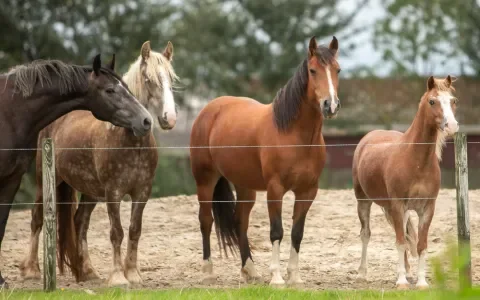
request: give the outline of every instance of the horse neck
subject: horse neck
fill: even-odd
[[[437,127],[426,119],[426,113],[424,105],[420,105],[419,109],[411,125],[405,133],[403,137],[404,142],[411,143],[407,148],[409,152],[409,157],[416,158],[420,161],[430,164],[431,160],[437,160],[436,152],[438,140],[438,131]],[[421,145],[415,144],[413,143],[422,143]]]
[[[301,104],[298,116],[292,125],[292,130],[297,132],[300,137],[301,141],[305,144],[310,144],[315,143],[316,138],[321,134],[323,123],[323,116],[319,110],[312,103],[316,103],[316,100],[312,100],[308,95],[303,100]]]
[[[74,110],[85,108],[84,103],[84,98],[87,94],[88,91],[86,87],[78,90],[61,95],[56,91],[48,90],[41,90],[35,93],[26,99],[16,99],[16,103],[22,102],[22,106],[18,106],[18,110],[23,110],[26,114],[22,117],[29,116],[21,121],[25,123],[24,130],[26,135],[32,139],[36,139],[36,137],[41,130],[60,117]],[[26,123],[25,120],[29,120]]]

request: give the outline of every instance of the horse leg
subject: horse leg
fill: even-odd
[[[237,197],[240,201],[236,203],[235,212],[235,222],[236,220],[239,236],[239,246],[241,255],[242,265],[241,274],[246,282],[258,281],[261,277],[256,270],[252,258],[247,234],[249,223],[249,219],[250,213],[255,203],[256,197],[256,192],[253,190],[244,189],[238,186],[235,186]],[[250,202],[240,202],[242,201],[252,201]]]
[[[36,192],[36,198],[34,206],[32,209],[31,232],[30,245],[29,250],[27,255],[20,265],[21,276],[25,279],[41,279],[38,257],[39,239],[43,224],[43,192],[42,185],[38,185]]]
[[[272,257],[271,261],[270,270],[272,277],[269,285],[284,285],[285,283],[280,272],[280,244],[283,237],[284,230],[283,232],[282,215],[281,217],[282,209],[282,203],[283,197],[285,193],[285,189],[279,184],[273,182],[268,185],[267,190],[267,201],[270,223],[270,238],[272,245]]]
[[[359,278],[366,279],[367,273],[367,249],[371,234],[370,227],[370,223],[371,207],[373,202],[368,200],[357,200],[357,211],[359,219],[361,224],[361,228],[360,235],[362,243],[362,250],[360,266],[359,265],[358,274]],[[360,199],[366,199],[362,197],[362,198],[356,197]]]
[[[80,200],[77,210],[74,217],[75,228],[77,237],[77,245],[78,255],[82,264],[82,273],[84,277],[79,279],[79,281],[83,281],[94,280],[101,278],[100,277],[93,267],[90,259],[88,250],[87,233],[88,232],[91,215],[98,201],[97,199],[89,196],[85,194],[82,194]]]
[[[310,208],[316,195],[318,189],[316,186],[306,191],[295,192],[295,200],[293,216],[293,224],[291,234],[291,246],[290,257],[287,269],[288,275],[288,284],[291,285],[302,284],[303,282],[299,274],[298,267],[299,259],[299,255],[300,245],[303,238],[305,222],[308,211]]]
[[[396,283],[397,289],[406,289],[409,287],[409,283],[406,278],[405,257],[405,253],[407,248],[407,244],[404,227],[405,227],[404,218],[406,215],[402,205],[398,205],[392,204],[389,214],[390,215],[395,232],[396,236],[396,243],[398,254],[398,278]]]
[[[417,252],[419,256],[418,267],[418,278],[416,286],[419,289],[425,289],[429,287],[425,277],[426,275],[426,253],[429,227],[433,218],[435,207],[435,202],[433,201],[426,205],[424,210],[418,210],[417,213],[419,217],[418,232],[418,237]]]
[[[137,255],[138,245],[141,234],[142,226],[142,222],[143,212],[151,193],[151,184],[139,192],[134,195],[132,199],[131,216],[129,231],[129,237],[127,247],[127,252],[125,258],[125,275],[128,281],[132,284],[141,284],[142,280],[137,265]]]
[[[23,175],[23,173],[18,173],[6,179],[4,185],[0,187],[0,249],[0,253],[7,223],[14,198],[20,186]],[[0,270],[0,285],[8,289],[8,285],[1,273],[1,269],[4,267],[2,263]]]
[[[111,227],[110,235],[110,239],[112,244],[113,252],[113,270],[110,275],[107,282],[108,286],[128,286],[129,282],[125,277],[124,274],[121,256],[121,246],[124,236],[124,232],[121,224],[120,213],[120,202],[123,196],[118,193],[107,193],[107,209]]]
[[[214,283],[217,279],[213,272],[213,264],[211,258],[210,236],[211,234],[213,222],[212,205],[212,199],[216,181],[212,181],[212,183],[208,184],[197,185],[197,193],[199,204],[199,219],[201,232],[202,236],[203,252],[203,261],[202,272],[204,273],[204,277],[202,281],[205,284],[210,284]]]

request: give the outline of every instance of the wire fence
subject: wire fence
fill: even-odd
[[[141,150],[164,149],[214,149],[257,148],[294,148],[337,147],[356,147],[361,143],[341,143],[339,144],[296,144],[274,145],[230,145],[208,146],[167,146],[145,147],[55,147],[55,151],[62,150],[72,151],[87,150]],[[436,200],[436,197],[401,197],[397,198],[356,198],[357,201],[383,201]],[[227,202],[246,203],[254,203],[285,202],[285,200],[254,200],[252,199],[248,200],[244,199],[240,200],[213,200],[200,200],[196,202],[201,203]],[[124,202],[134,204],[146,203],[149,201],[107,201],[103,199],[101,201],[91,202],[78,201],[74,202],[57,202],[58,205],[86,204],[112,203],[112,204]],[[364,144],[365,146],[408,145],[436,145],[436,142],[406,142],[396,143],[390,142],[388,143],[371,143]],[[0,203],[0,206],[20,206],[43,205],[43,203],[23,202],[16,202],[14,203]],[[43,148],[0,148],[0,151],[41,151]],[[307,199],[295,199],[294,202],[310,202],[315,200]],[[447,141],[443,144],[454,144],[454,141]],[[467,144],[480,144],[480,142],[467,142]],[[155,199],[150,199],[150,201]]]
[[[359,145],[359,143],[344,143],[340,144],[302,144],[268,145],[230,145],[208,146],[167,146],[145,147],[55,147],[56,150],[136,150],[167,149],[219,149],[226,148],[224,149],[241,148],[282,148],[323,147],[354,147]],[[382,143],[364,144],[365,146],[396,145],[436,145],[436,142],[413,142],[411,143]],[[0,148],[0,151],[41,151],[41,148]],[[467,144],[480,144],[480,142],[467,142]],[[448,141],[443,144],[454,144],[454,141]]]

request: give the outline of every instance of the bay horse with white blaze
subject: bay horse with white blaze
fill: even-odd
[[[326,154],[322,132],[323,119],[333,117],[339,112],[340,104],[337,93],[339,66],[337,62],[338,42],[335,36],[328,47],[318,46],[314,36],[310,41],[307,55],[291,79],[278,93],[272,104],[264,105],[250,98],[227,96],[216,98],[203,108],[193,125],[191,133],[191,167],[196,182],[199,205],[199,218],[203,242],[203,270],[206,274],[205,283],[215,280],[210,250],[210,237],[213,220],[223,250],[239,248],[242,262],[241,274],[247,281],[260,279],[253,263],[247,235],[250,212],[254,205],[257,191],[266,190],[270,223],[270,238],[273,247],[270,270],[272,274],[271,285],[281,285],[285,283],[280,272],[280,244],[283,237],[282,213],[282,200],[285,193],[290,190],[294,192],[296,200],[293,214],[292,245],[288,267],[289,284],[302,283],[298,270],[298,256],[307,213],[317,193],[319,178],[325,163]],[[236,204],[229,182],[235,186],[237,200]],[[306,145],[306,147],[289,147],[285,145]]]
[[[410,270],[406,250],[409,249],[412,254],[419,257],[417,288],[427,288],[428,284],[425,277],[426,255],[428,232],[434,213],[436,199],[440,188],[441,172],[439,163],[446,138],[458,131],[459,127],[455,117],[457,99],[451,94],[454,90],[451,77],[447,76],[444,80],[430,77],[427,82],[427,89],[420,101],[417,113],[411,125],[405,133],[394,131],[376,130],[369,133],[361,140],[355,151],[353,161],[353,182],[361,228],[362,252],[359,276],[365,278],[367,271],[366,255],[370,236],[370,210],[373,202],[382,207],[388,222],[392,225],[395,232],[398,255],[398,279],[395,285],[400,289],[408,288],[407,274]],[[409,215],[409,210],[415,210],[419,217],[418,237]],[[376,199],[393,199],[391,200],[374,200]]]
[[[56,60],[38,60],[29,64],[16,66],[7,73],[0,75],[0,149],[32,148],[32,151],[0,151],[0,227],[0,250],[12,202],[20,184],[23,176],[35,156],[39,132],[46,126],[63,115],[75,110],[89,110],[97,118],[131,130],[140,136],[146,135],[151,129],[152,118],[148,112],[129,91],[126,85],[118,75],[111,70],[101,66],[100,54],[93,60],[93,67],[72,65]],[[0,284],[5,284],[4,279],[0,272]]]
[[[108,280],[109,286],[136,284],[142,281],[137,265],[137,250],[141,232],[143,211],[150,196],[158,158],[155,139],[153,133],[143,137],[137,137],[128,130],[96,120],[89,112],[72,112],[56,121],[42,131],[40,137],[52,137],[56,146],[56,177],[58,200],[58,244],[59,268],[63,272],[64,262],[68,264],[77,281],[82,281],[99,278],[92,265],[88,254],[87,233],[91,215],[98,201],[106,200],[111,229],[110,236],[113,248],[113,270]],[[169,41],[163,53],[153,52],[148,41],[141,48],[141,54],[128,70],[123,79],[136,97],[153,115],[157,116],[160,127],[165,130],[173,129],[176,122],[176,110],[172,89],[173,84],[177,77],[172,67],[173,46]],[[38,259],[38,244],[43,222],[42,161],[41,152],[37,152],[37,204],[32,211],[31,236],[30,251],[20,267],[23,278],[40,278]],[[124,235],[120,219],[120,202],[127,193],[133,199],[127,251],[124,265],[121,258],[121,246]],[[82,193],[78,209],[75,213],[76,190]],[[89,149],[73,150],[59,148],[85,148]],[[112,150],[100,148],[117,148]]]

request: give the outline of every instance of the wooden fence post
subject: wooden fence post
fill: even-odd
[[[458,235],[459,253],[462,263],[459,273],[459,277],[461,286],[469,288],[472,284],[471,267],[470,231],[469,216],[468,185],[468,173],[467,150],[467,141],[466,134],[458,132],[454,136],[455,148],[456,193],[457,207],[457,225]]]
[[[49,138],[42,139],[42,166],[43,188],[43,211],[44,225],[43,229],[44,259],[44,291],[54,291],[56,288],[56,232],[57,228],[56,219],[56,194],[55,171],[55,151],[53,141]]]

